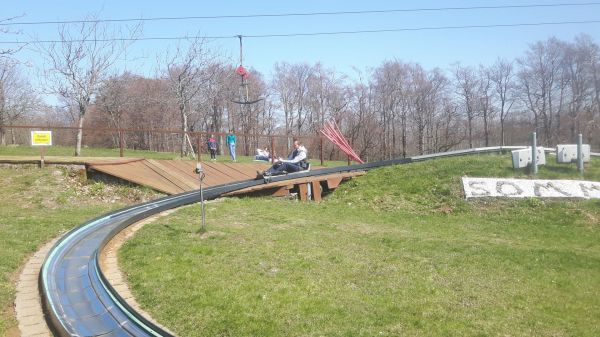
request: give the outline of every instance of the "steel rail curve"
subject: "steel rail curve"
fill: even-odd
[[[48,323],[55,335],[66,336],[173,336],[168,332],[157,326],[132,309],[107,280],[99,266],[98,253],[114,236],[129,225],[163,211],[200,201],[200,191],[192,191],[162,198],[109,213],[84,223],[64,235],[50,251],[42,266],[39,278],[39,285],[44,309]],[[298,173],[291,176],[280,176],[272,177],[271,181],[277,181],[342,172],[366,170],[389,165],[404,164],[443,157],[507,151],[525,147],[488,147],[435,154],[340,167],[328,168]],[[263,184],[263,180],[247,180],[204,189],[204,200],[210,200],[232,191]]]

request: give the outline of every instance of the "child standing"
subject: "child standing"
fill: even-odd
[[[213,135],[211,135],[207,142],[208,148],[210,152],[211,160],[216,160],[217,142]]]

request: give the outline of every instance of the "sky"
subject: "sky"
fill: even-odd
[[[567,4],[585,3],[589,5],[526,8],[430,10],[360,14],[169,20],[150,20],[143,23],[142,37],[178,37],[191,35],[223,38],[208,38],[210,47],[232,63],[239,64],[239,41],[236,35],[243,35],[244,65],[256,69],[269,78],[276,62],[313,64],[319,61],[327,68],[352,76],[376,67],[386,60],[396,60],[418,63],[428,69],[436,67],[447,69],[456,62],[466,65],[491,64],[498,58],[514,59],[521,56],[531,43],[555,36],[562,40],[572,41],[577,34],[586,33],[600,44],[600,23],[459,29],[431,29],[373,33],[275,37],[249,37],[255,35],[337,32],[344,31],[389,30],[424,28],[600,20],[600,2],[555,0],[498,1],[494,0],[398,1],[313,0],[297,1],[176,1],[106,0],[102,1],[28,0],[4,0],[0,20],[17,16],[10,29],[21,34],[0,34],[0,42],[13,41],[30,41],[35,37],[42,40],[58,40],[58,24],[40,24],[18,25],[19,22],[62,21],[83,19],[92,14],[101,19],[115,19],[204,16],[233,16],[237,15],[425,9],[459,7]],[[153,76],[156,71],[156,55],[176,47],[177,41],[136,41],[128,50],[122,65],[130,72]],[[15,55],[32,69],[40,66],[40,56],[27,48]],[[133,22],[109,24],[114,28],[132,26]],[[2,43],[0,48],[10,46]]]

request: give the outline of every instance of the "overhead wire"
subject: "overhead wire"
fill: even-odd
[[[579,2],[577,3],[535,4],[517,5],[477,6],[453,7],[423,8],[388,9],[376,10],[342,11],[320,12],[279,13],[250,14],[240,15],[224,15],[202,16],[186,16],[164,17],[109,19],[66,20],[60,21],[34,21],[12,22],[0,22],[0,26],[31,25],[62,24],[92,23],[113,22],[134,22],[157,21],[190,20],[238,19],[251,18],[282,17],[305,16],[325,16],[346,15],[369,14],[402,13],[444,11],[486,10],[507,9],[542,8],[571,7],[590,6],[600,5],[600,2]]]
[[[399,32],[441,30],[478,29],[485,28],[526,27],[537,26],[558,25],[581,24],[595,24],[600,23],[600,20],[585,20],[581,21],[568,21],[548,22],[526,23],[499,24],[479,25],[442,26],[403,28],[364,30],[357,30],[345,31],[294,33],[270,34],[262,34],[211,36],[198,36],[158,37],[117,38],[103,39],[95,39],[85,40],[81,39],[63,40],[14,41],[0,41],[0,44],[21,44],[44,43],[83,42],[108,42],[115,41],[119,42],[132,41],[178,40],[203,39],[225,39],[238,38],[241,36],[245,38],[267,38],[290,37],[308,36],[331,35],[371,34],[378,33]]]

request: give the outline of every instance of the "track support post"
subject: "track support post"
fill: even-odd
[[[205,209],[203,191],[203,187],[202,185],[205,174],[203,170],[202,166],[200,162],[197,162],[196,166],[195,173],[199,175],[200,191],[201,213],[201,227],[200,232],[201,234],[206,233],[206,232]]]

